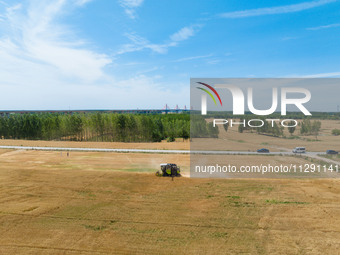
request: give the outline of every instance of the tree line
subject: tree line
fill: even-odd
[[[227,119],[239,119],[245,117],[245,116],[251,118],[257,118],[258,116],[253,114],[249,112],[245,112],[245,115],[233,115],[233,112],[229,111],[225,112],[221,112],[221,111],[216,112],[210,111],[212,112],[208,112],[205,116],[206,119],[214,118]],[[327,120],[340,120],[340,112],[311,112],[312,116],[307,117],[310,119]],[[301,112],[287,112],[287,115],[285,115],[286,120],[287,119],[297,119],[295,120],[301,119],[299,120],[305,119],[306,116]],[[266,117],[270,119],[278,119],[282,118],[281,113],[277,112],[276,112],[266,116]],[[196,112],[197,114],[201,113],[198,111],[194,111],[191,113]]]
[[[244,125],[239,125],[238,128],[238,132],[242,133],[245,131],[249,131],[253,132],[254,131],[260,134],[266,134],[278,137],[283,135],[284,126],[280,126],[275,122],[270,122],[265,120],[265,118],[257,118],[260,119],[263,121],[263,126],[259,127],[252,127],[248,125],[248,121],[252,118],[250,116],[246,116],[246,117],[240,119],[240,122],[244,122],[246,124]]]
[[[75,113],[71,114],[53,113],[31,114],[13,114],[9,116],[0,116],[0,138],[7,139],[57,140],[92,141],[125,142],[158,142],[166,139],[171,142],[178,138],[188,139],[190,136],[190,114],[158,114],[154,115],[140,114],[130,114],[102,113],[98,112],[96,113]]]
[[[316,120],[312,121],[309,119],[304,119],[303,121],[299,123],[300,127],[300,133],[303,135],[314,135],[316,138],[317,140],[317,137],[321,128],[321,122]]]
[[[245,121],[245,125],[239,125],[238,128],[238,132],[242,133],[247,130],[252,132],[254,131],[261,134],[266,134],[278,137],[283,136],[284,136],[284,128],[283,126],[279,126],[276,122],[266,121],[265,118],[257,118],[262,120],[263,122],[263,126],[259,127],[252,127],[248,125],[248,121],[251,119],[248,115],[247,117],[241,118],[240,121],[241,122]],[[302,121],[298,122],[298,126],[300,127],[300,134],[303,135],[313,135],[317,138],[318,135],[321,128],[321,122],[317,120],[303,119]],[[291,121],[287,124],[289,124],[288,131],[292,136],[296,129],[296,128],[293,121]],[[225,130],[227,131],[228,129],[225,124]]]
[[[213,126],[213,122],[211,121],[206,121],[206,120],[203,116],[199,115],[191,115],[191,138],[218,138],[219,130],[217,126],[215,127]]]

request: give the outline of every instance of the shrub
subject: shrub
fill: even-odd
[[[333,129],[332,131],[332,135],[336,136],[340,135],[340,129]]]

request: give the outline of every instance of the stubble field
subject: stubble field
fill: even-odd
[[[189,165],[189,155],[72,152],[68,158],[65,153],[56,152],[0,150],[0,163],[0,254],[337,254],[340,248],[340,181],[336,179],[310,180],[282,179],[192,179],[183,177],[174,179],[156,177],[153,173],[161,162],[177,162],[186,172]]]

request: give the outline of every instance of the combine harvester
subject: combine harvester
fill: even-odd
[[[179,168],[176,164],[170,163],[162,163],[164,164],[160,164],[160,171],[159,169],[156,173],[156,176],[163,177],[180,177],[181,175],[180,170],[180,166]]]

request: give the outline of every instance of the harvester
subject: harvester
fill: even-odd
[[[175,177],[179,177],[181,176],[180,171],[180,167],[175,164],[171,163],[162,163],[164,164],[160,164],[160,171],[159,169],[156,173],[156,176],[163,177],[161,176]]]

